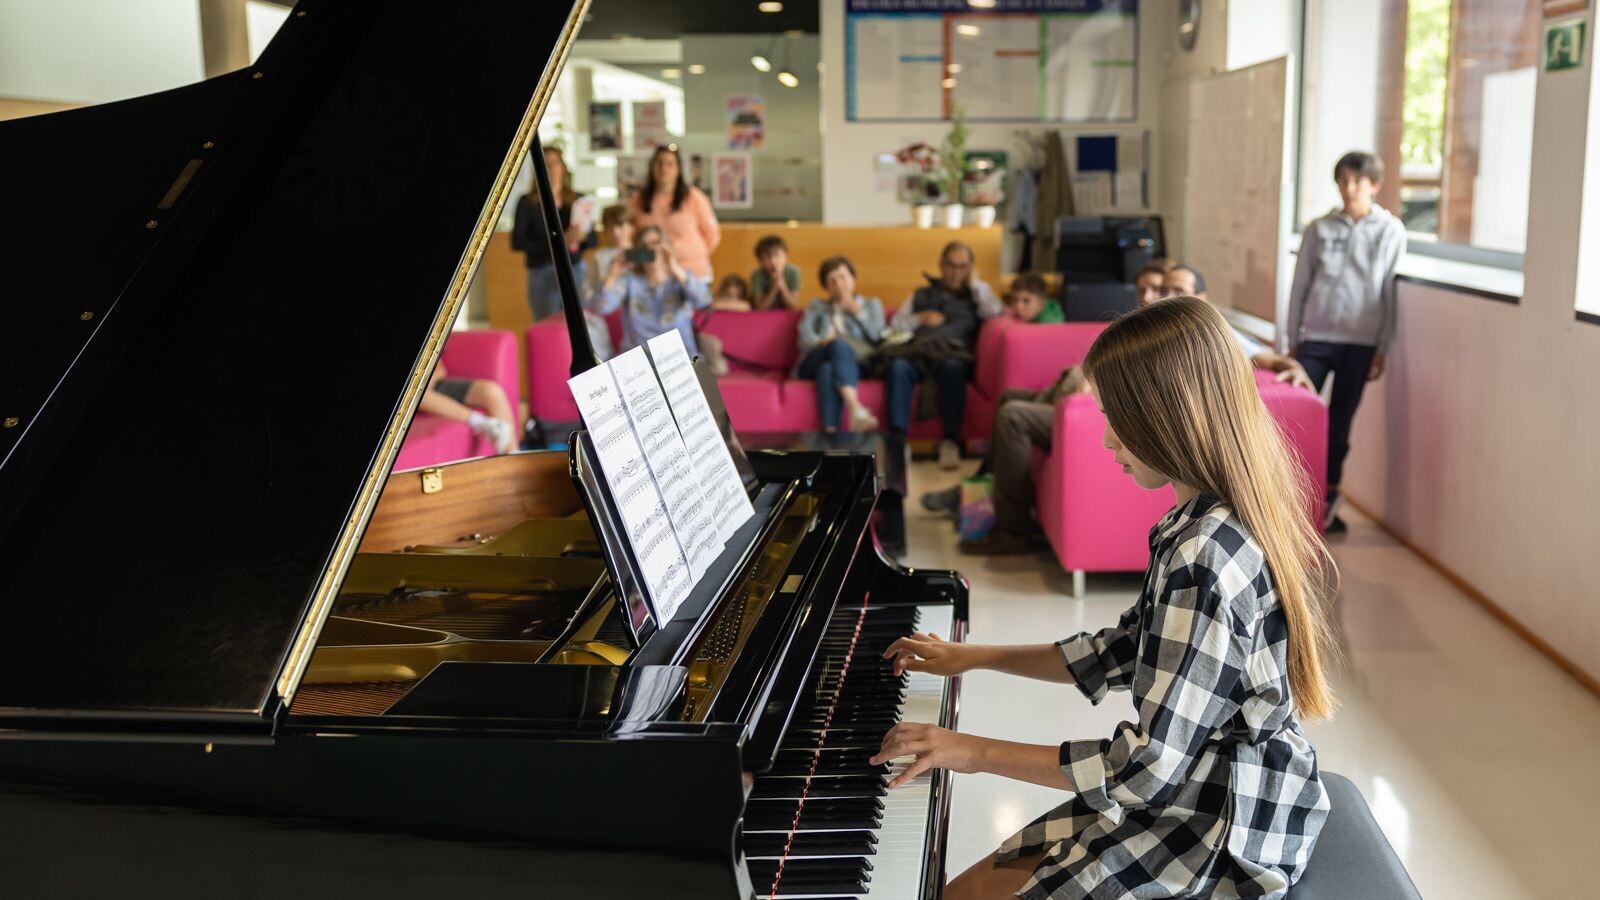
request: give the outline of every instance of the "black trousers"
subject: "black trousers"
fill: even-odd
[[[1348,450],[1351,425],[1362,395],[1376,350],[1374,346],[1308,341],[1296,348],[1295,356],[1305,369],[1320,393],[1331,373],[1334,377],[1329,412],[1328,483],[1331,488],[1341,484],[1343,466]]]

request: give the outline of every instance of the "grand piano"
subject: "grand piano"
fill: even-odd
[[[0,893],[7,896],[938,897],[951,785],[941,771],[889,793],[884,783],[906,763],[866,764],[884,730],[903,719],[955,725],[958,684],[917,674],[896,678],[879,657],[892,638],[916,630],[963,636],[968,587],[957,573],[903,569],[882,555],[870,529],[878,487],[869,456],[752,451],[742,476],[756,511],[670,622],[640,617],[581,456],[539,451],[391,475],[394,456],[543,113],[586,4],[458,4],[305,0],[253,67],[162,94],[0,125],[11,213],[0,222],[7,292],[0,310],[0,826]],[[576,369],[593,364],[566,273]]]

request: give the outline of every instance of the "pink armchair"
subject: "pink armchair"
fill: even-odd
[[[1176,502],[1171,487],[1149,492],[1138,487],[1113,461],[1113,453],[1102,445],[1105,421],[1089,395],[1074,395],[1056,406],[1051,453],[1035,450],[1033,467],[1038,518],[1059,561],[1073,575],[1073,596],[1082,595],[1086,572],[1135,571],[1144,569],[1148,560],[1148,530]],[[1326,479],[1327,409],[1311,392],[1274,382],[1270,373],[1256,372],[1262,399],[1282,430],[1312,484],[1321,487]],[[1320,525],[1323,503],[1319,489],[1308,515]]]
[[[511,332],[494,330],[457,331],[450,334],[441,355],[441,360],[449,376],[494,380],[502,386],[514,412],[518,408],[518,362],[515,336]],[[492,442],[474,435],[465,424],[419,413],[413,419],[393,467],[395,471],[424,467],[476,456],[490,455],[494,452]]]

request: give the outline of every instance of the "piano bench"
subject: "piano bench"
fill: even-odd
[[[1377,900],[1422,900],[1402,864],[1380,829],[1358,789],[1344,776],[1322,771],[1320,775],[1329,796],[1331,810],[1302,877],[1287,894],[1288,900],[1346,900],[1359,897]]]

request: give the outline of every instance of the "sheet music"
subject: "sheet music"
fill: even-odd
[[[610,367],[597,366],[567,381],[595,447],[603,477],[608,482],[645,581],[645,587],[659,626],[667,623],[691,588],[691,572],[670,522],[664,500],[648,464]]]
[[[713,417],[680,335],[674,330],[649,340],[648,348],[691,461],[697,471],[705,493],[711,499],[713,516],[724,544],[755,513],[731,456]]]
[[[692,463],[650,360],[642,347],[635,347],[609,362],[648,463],[665,503],[668,516],[687,559],[693,582],[698,582],[725,545],[712,514],[712,504]]]

